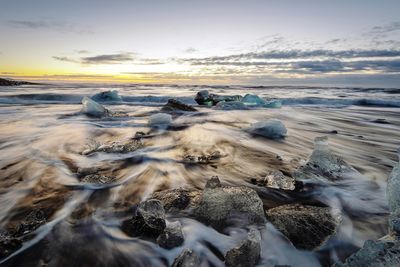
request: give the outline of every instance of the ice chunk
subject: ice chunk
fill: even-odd
[[[100,102],[103,101],[122,101],[121,95],[120,97],[118,93],[116,90],[111,90],[113,91],[106,91],[98,93],[92,96],[91,99],[94,99],[92,100]]]
[[[269,119],[271,120],[261,121],[253,124],[246,130],[249,132],[256,135],[260,135],[271,139],[278,139],[283,138],[287,135],[287,130],[285,126],[281,121],[274,119]]]
[[[286,177],[281,171],[275,170],[268,173],[265,178],[265,183],[267,187],[269,187],[277,189],[290,190],[294,190],[295,188],[296,182],[294,178],[290,177]]]
[[[335,180],[347,177],[356,175],[360,175],[358,171],[345,162],[341,157],[336,155],[329,150],[328,141],[328,136],[323,136],[321,137],[316,137],[314,141],[314,149],[306,165],[299,168],[294,174],[296,179],[315,178],[326,178],[330,180]]]
[[[158,113],[150,116],[148,124],[153,127],[166,127],[171,124],[172,120],[172,116],[168,114],[164,113]]]
[[[387,195],[389,204],[389,208],[390,212],[389,221],[390,233],[400,235],[400,161],[394,166],[394,167],[388,179],[387,190]],[[400,149],[398,149],[399,159],[400,159]]]
[[[84,97],[82,101],[83,106],[82,108],[82,112],[89,116],[98,117],[100,117],[107,116],[109,112],[108,110],[98,103],[87,97]]]
[[[262,106],[268,103],[263,99],[256,95],[250,94],[246,94],[242,99],[241,101],[247,106]]]
[[[248,109],[245,104],[239,101],[235,101],[227,102],[223,101],[218,103],[217,102],[216,109],[221,110],[244,110]]]
[[[263,107],[270,108],[281,108],[282,106],[282,102],[278,100],[274,100],[272,101],[268,101],[265,105],[264,103]]]

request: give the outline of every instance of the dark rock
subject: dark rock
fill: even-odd
[[[140,203],[136,211],[135,216],[131,219],[124,221],[122,225],[122,230],[129,235],[134,236],[144,236],[155,237],[161,234],[164,230],[166,226],[165,217],[165,212],[161,202],[155,199],[151,199]]]
[[[155,199],[160,200],[163,205],[165,210],[168,212],[183,210],[189,208],[193,208],[198,205],[201,197],[201,191],[193,189],[192,190],[179,188],[177,189],[172,189],[156,192],[152,194],[151,198]]]
[[[24,218],[16,228],[14,233],[13,235],[17,237],[24,235],[25,235],[34,231],[42,225],[46,223],[46,217],[45,213],[41,210],[33,210]]]
[[[212,189],[221,187],[221,184],[219,179],[218,176],[214,176],[210,178],[206,183],[205,188],[207,188]]]
[[[400,236],[400,161],[393,168],[393,169],[389,176],[387,186],[387,194],[389,206],[390,213],[389,218],[389,230],[390,234],[394,234],[395,235]],[[398,151],[399,155],[400,160],[400,148]]]
[[[214,163],[218,161],[222,156],[220,152],[219,151],[215,151],[209,154],[199,156],[191,155],[185,155],[183,158],[184,161],[189,163],[206,164]]]
[[[8,235],[4,234],[0,234],[0,259],[4,258],[10,255],[17,250],[22,247],[22,243],[20,239],[11,237]]]
[[[203,192],[199,205],[195,208],[194,212],[197,219],[216,228],[222,228],[228,225],[236,219],[239,219],[238,223],[242,225],[247,225],[257,223],[264,223],[265,219],[262,201],[254,190],[247,187],[232,187],[228,186],[220,187],[208,187],[206,186]],[[217,183],[214,176],[209,184],[215,186]]]
[[[190,249],[186,249],[182,251],[182,252],[174,261],[172,265],[172,267],[200,267],[201,263],[199,258],[195,252]]]
[[[167,249],[171,249],[175,247],[177,247],[183,244],[184,240],[184,238],[182,230],[182,226],[180,222],[176,221],[177,222],[170,223],[167,225],[162,234],[160,234],[156,241],[160,246]]]
[[[85,183],[102,184],[107,184],[111,183],[115,181],[115,178],[113,177],[108,176],[99,174],[91,174],[84,176],[81,180],[81,182]]]
[[[321,207],[309,206],[298,204],[287,204],[289,205],[284,205],[268,210],[266,213],[267,220],[269,221],[291,241],[297,248],[310,250],[318,247],[328,240],[330,236],[336,233],[336,231],[341,221],[341,216],[337,210],[332,210],[328,207]]]
[[[215,94],[208,94],[210,93],[206,90],[201,90],[203,91],[198,92],[195,98],[195,101],[200,105],[204,105],[213,106],[220,102],[224,101],[227,102],[235,101],[239,101],[243,98],[239,95],[228,96],[224,96]]]
[[[127,153],[132,152],[144,147],[144,145],[141,139],[132,139],[134,140],[129,140],[125,142],[123,142],[117,141],[104,144],[96,143],[91,144],[87,145],[87,149],[86,149],[81,153],[84,155],[88,155],[92,154],[96,152],[113,153]]]
[[[333,130],[329,132],[332,134],[338,134],[338,131],[337,130]]]
[[[251,229],[246,240],[238,247],[232,249],[227,252],[225,259],[225,263],[227,267],[252,267],[256,265],[260,258],[261,248],[261,237],[259,232],[255,229]]]
[[[167,103],[162,107],[161,111],[166,112],[170,112],[183,111],[194,112],[198,110],[194,108],[193,107],[182,102],[174,99],[169,99]]]
[[[28,85],[37,85],[37,83],[33,83],[24,81],[17,81],[11,80],[0,78],[0,86],[11,86]]]
[[[372,122],[379,124],[389,124],[391,123],[386,120],[387,119],[380,118],[373,120]]]
[[[335,264],[335,267],[387,267],[400,266],[400,241],[373,241],[369,240],[365,242],[363,247],[359,251],[347,258],[343,264]]]

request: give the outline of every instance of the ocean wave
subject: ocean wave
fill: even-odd
[[[333,106],[364,106],[387,107],[400,107],[400,99],[396,99],[392,100],[384,99],[361,98],[359,99],[341,99],[323,98],[307,97],[302,98],[290,98],[280,99],[283,105],[310,105]]]

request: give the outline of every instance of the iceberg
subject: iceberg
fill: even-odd
[[[172,120],[172,116],[168,114],[164,113],[158,113],[150,116],[148,123],[151,127],[167,127],[171,124]]]
[[[247,106],[262,106],[268,103],[263,99],[256,95],[252,94],[246,94],[242,99],[241,101]]]
[[[270,108],[281,108],[282,106],[282,102],[278,100],[272,100],[274,101],[269,101],[264,104],[263,107]]]
[[[100,117],[107,116],[109,113],[109,111],[100,104],[91,99],[87,97],[84,97],[82,100],[83,107],[82,108],[82,113],[87,114],[85,115],[96,117]]]
[[[229,102],[221,101],[223,102],[218,102],[215,108],[219,110],[245,110],[249,108],[243,103],[239,101],[233,101]]]
[[[116,90],[111,90],[113,91],[107,91],[101,92],[96,94],[91,97],[92,100],[100,102],[105,101],[122,101],[121,95],[120,97],[118,93]]]
[[[281,121],[274,119],[269,119],[271,120],[261,121],[253,124],[246,130],[252,134],[264,136],[264,137],[272,139],[278,139],[283,138],[287,135],[287,130],[285,126]]]

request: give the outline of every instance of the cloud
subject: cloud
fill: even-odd
[[[76,53],[81,54],[87,54],[90,52],[87,50],[74,50]]]
[[[106,54],[88,57],[85,57],[81,58],[81,63],[86,64],[117,64],[127,62],[129,62],[133,60],[133,53],[125,52],[124,53],[110,54]]]
[[[377,26],[373,27],[370,31],[370,33],[375,34],[383,34],[390,33],[395,31],[399,31],[400,29],[400,21],[396,21],[386,25],[381,26]]]
[[[182,51],[185,53],[194,53],[198,51],[198,50],[192,47],[190,47]]]
[[[51,57],[56,60],[66,62],[77,63],[80,61],[77,61],[77,60],[66,57],[55,56]]]
[[[86,29],[78,29],[78,27],[77,26],[67,22],[51,20],[9,20],[7,23],[9,26],[18,29],[24,29],[35,30],[46,29],[64,33],[68,32],[82,34],[90,34],[94,33],[90,30]]]

